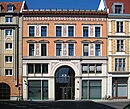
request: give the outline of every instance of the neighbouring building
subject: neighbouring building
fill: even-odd
[[[0,100],[6,99],[11,100],[18,100],[22,95],[22,88],[21,90],[22,84],[22,10],[26,8],[26,6],[25,2],[0,2]]]
[[[108,15],[106,11],[97,11],[79,10],[57,9],[47,9],[41,10],[24,10],[23,13],[23,43],[22,41],[23,49],[23,100],[63,100],[70,99],[74,100],[89,99],[102,99],[106,97],[108,92],[108,80],[107,65],[108,61],[107,56],[107,19]]]
[[[108,25],[107,29],[108,33],[108,96],[118,99],[123,98],[130,99],[130,0],[101,0],[100,7],[99,5],[99,10],[108,10]]]

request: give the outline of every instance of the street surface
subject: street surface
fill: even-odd
[[[106,102],[102,102],[98,101],[100,102],[86,101],[0,101],[0,109],[123,109],[123,107],[130,103],[129,101],[124,102],[118,101],[120,102],[115,101],[117,102],[112,101],[110,102],[104,101]]]

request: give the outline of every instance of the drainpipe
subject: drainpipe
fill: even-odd
[[[18,66],[19,62],[18,56],[19,58],[18,54],[19,56],[19,48],[18,50],[19,45],[18,41],[19,37],[19,19],[18,15],[19,15],[17,12],[16,21],[17,26],[15,28],[15,70],[14,68],[15,72],[15,85],[18,86],[19,84],[18,85],[19,81],[19,73],[18,69],[19,65]]]

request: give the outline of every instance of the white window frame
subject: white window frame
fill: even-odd
[[[64,27],[63,26],[65,25],[55,25],[55,37],[63,37],[64,36],[63,33],[63,29]],[[62,32],[61,36],[56,36],[56,28],[57,26],[61,26],[62,30]]]
[[[121,21],[116,21],[116,33],[120,33],[124,33],[124,30],[125,26],[124,28],[124,23],[125,22]],[[117,32],[117,22],[119,22],[119,32]],[[121,30],[121,24],[120,23],[122,22],[123,24],[123,31],[121,32],[120,32]]]
[[[5,29],[5,37],[12,37],[13,36],[13,29]],[[7,35],[6,36],[6,31],[9,31],[9,34]],[[11,30],[12,32],[12,33],[11,35],[9,30]]]
[[[75,37],[75,25],[66,25],[67,29],[66,33],[66,37]],[[74,28],[74,36],[68,36],[68,28],[69,26],[73,26]]]
[[[40,50],[39,53],[41,57],[41,44],[46,44],[46,56],[48,56],[48,43],[40,43],[39,50]],[[35,48],[35,47],[34,46],[34,48]]]
[[[74,55],[72,56],[75,56],[75,43],[67,43],[67,56],[69,56],[69,50],[68,52],[69,44],[73,44],[74,46]]]
[[[5,69],[5,76],[14,76],[13,75],[13,70],[11,69]],[[6,75],[6,70],[8,70],[8,75]],[[12,75],[10,73],[10,71],[12,71]]]
[[[122,61],[122,65],[124,64],[123,62],[123,59],[125,59],[125,65],[124,70],[125,71],[126,71],[126,67],[128,63],[126,63],[126,58],[121,58],[115,58],[115,63],[116,63],[116,59],[117,59],[118,63],[117,61],[118,64],[115,65],[114,71],[115,69],[116,72],[120,71],[118,72],[123,72],[123,70],[119,71],[121,70],[118,70],[120,67],[119,66],[119,59],[121,59]],[[117,69],[117,71],[116,69],[116,65],[118,65]],[[122,68],[124,67],[121,67]]]
[[[13,17],[5,17],[5,21],[7,23],[12,23],[13,22]],[[8,20],[7,22],[6,20],[7,18]],[[12,18],[12,22],[11,21]]]
[[[29,44],[34,44],[34,56],[36,56],[36,44],[34,43],[28,43],[28,57],[29,55]]]
[[[4,48],[7,50],[12,50],[13,48],[13,43],[11,43],[5,42],[4,46],[5,46]],[[7,48],[6,49],[6,44],[12,44],[12,48]]]
[[[94,25],[94,37],[99,38],[95,36],[95,27],[100,27],[100,36],[98,37],[102,37],[102,25]]]
[[[100,55],[101,57],[102,55],[102,44],[100,43],[94,43],[94,56],[96,56],[95,53],[96,44],[100,44],[100,50],[101,48],[100,52],[101,50]]]
[[[55,43],[55,56],[57,56],[56,53],[56,46],[57,44],[61,44],[61,56],[63,56],[63,43]]]
[[[116,51],[119,52],[124,52],[125,50],[125,40],[123,39],[120,39],[116,40]],[[123,40],[123,50],[121,50],[117,51],[117,41],[120,41],[120,46],[121,46],[121,40]],[[118,47],[120,48],[122,47],[120,47]]]
[[[88,25],[83,25],[82,28],[82,37],[84,37],[83,34],[83,29],[84,27],[88,27],[88,37],[90,37],[90,26]]]
[[[112,7],[113,13],[118,14],[123,14],[124,12],[123,13],[124,8],[124,4],[120,2],[116,2],[118,3],[114,3]],[[115,13],[115,6],[117,5],[122,5],[122,8],[121,13]]]
[[[40,25],[39,32],[40,30],[39,34],[40,32],[40,37],[48,37],[48,25]],[[46,26],[47,30],[47,32],[46,36],[41,36],[41,28],[42,26]]]
[[[28,37],[36,37],[36,25],[28,25]],[[30,26],[34,26],[34,36],[29,36],[29,27],[32,27]]]
[[[13,56],[5,56],[5,63],[13,63]],[[8,61],[6,61],[6,57],[8,57]],[[10,61],[10,57],[12,57],[12,61]]]
[[[82,43],[82,56],[84,56],[84,44],[88,44],[88,56],[90,56],[90,43]]]

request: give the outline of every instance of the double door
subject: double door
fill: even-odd
[[[74,95],[73,92],[74,89],[71,87],[60,87],[60,93],[59,93],[60,95],[60,99],[65,99],[63,100],[68,99],[74,99],[73,96]]]

